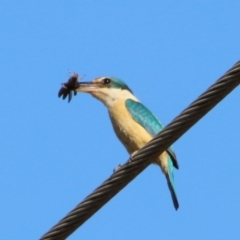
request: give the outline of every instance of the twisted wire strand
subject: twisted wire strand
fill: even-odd
[[[126,163],[96,189],[93,193],[88,196],[65,217],[61,220],[44,235],[41,238],[41,240],[65,239],[88,219],[114,196],[149,165],[153,157],[159,155],[179,138],[191,127],[199,120],[229,93],[240,84],[240,60],[214,84],[210,87],[196,100],[167,126],[154,138],[141,149],[132,157],[131,162]]]

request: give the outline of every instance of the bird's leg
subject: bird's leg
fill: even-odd
[[[137,150],[135,151],[131,154],[129,159],[128,162],[129,163],[131,163],[133,159],[133,156],[139,151]]]
[[[115,168],[113,169],[113,173],[118,172],[116,171],[120,170],[120,168],[124,165],[120,164]]]
[[[131,163],[133,159],[131,158],[139,151],[137,150],[133,152],[130,156],[130,157],[127,162],[129,165]],[[113,170],[114,173],[118,171],[119,169],[120,171],[120,168],[124,165],[120,164],[115,168]]]

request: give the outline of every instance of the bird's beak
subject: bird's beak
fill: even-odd
[[[77,92],[83,92],[90,93],[96,91],[100,88],[100,84],[95,82],[79,82],[79,84],[77,88],[74,90]]]

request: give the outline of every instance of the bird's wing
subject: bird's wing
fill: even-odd
[[[162,131],[163,127],[161,123],[159,121],[143,104],[139,102],[137,102],[131,99],[127,99],[125,103],[126,107],[130,113],[133,119],[145,129],[150,135],[154,137],[155,136],[161,131]],[[167,151],[171,158],[173,162],[174,167],[178,169],[178,164],[175,153],[171,147],[169,147]]]

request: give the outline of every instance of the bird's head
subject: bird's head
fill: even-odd
[[[89,93],[101,101],[108,107],[112,105],[115,101],[120,99],[135,98],[132,92],[128,86],[121,80],[116,78],[108,77],[99,77],[90,82],[80,82],[78,88],[74,91],[80,92],[84,92]]]

